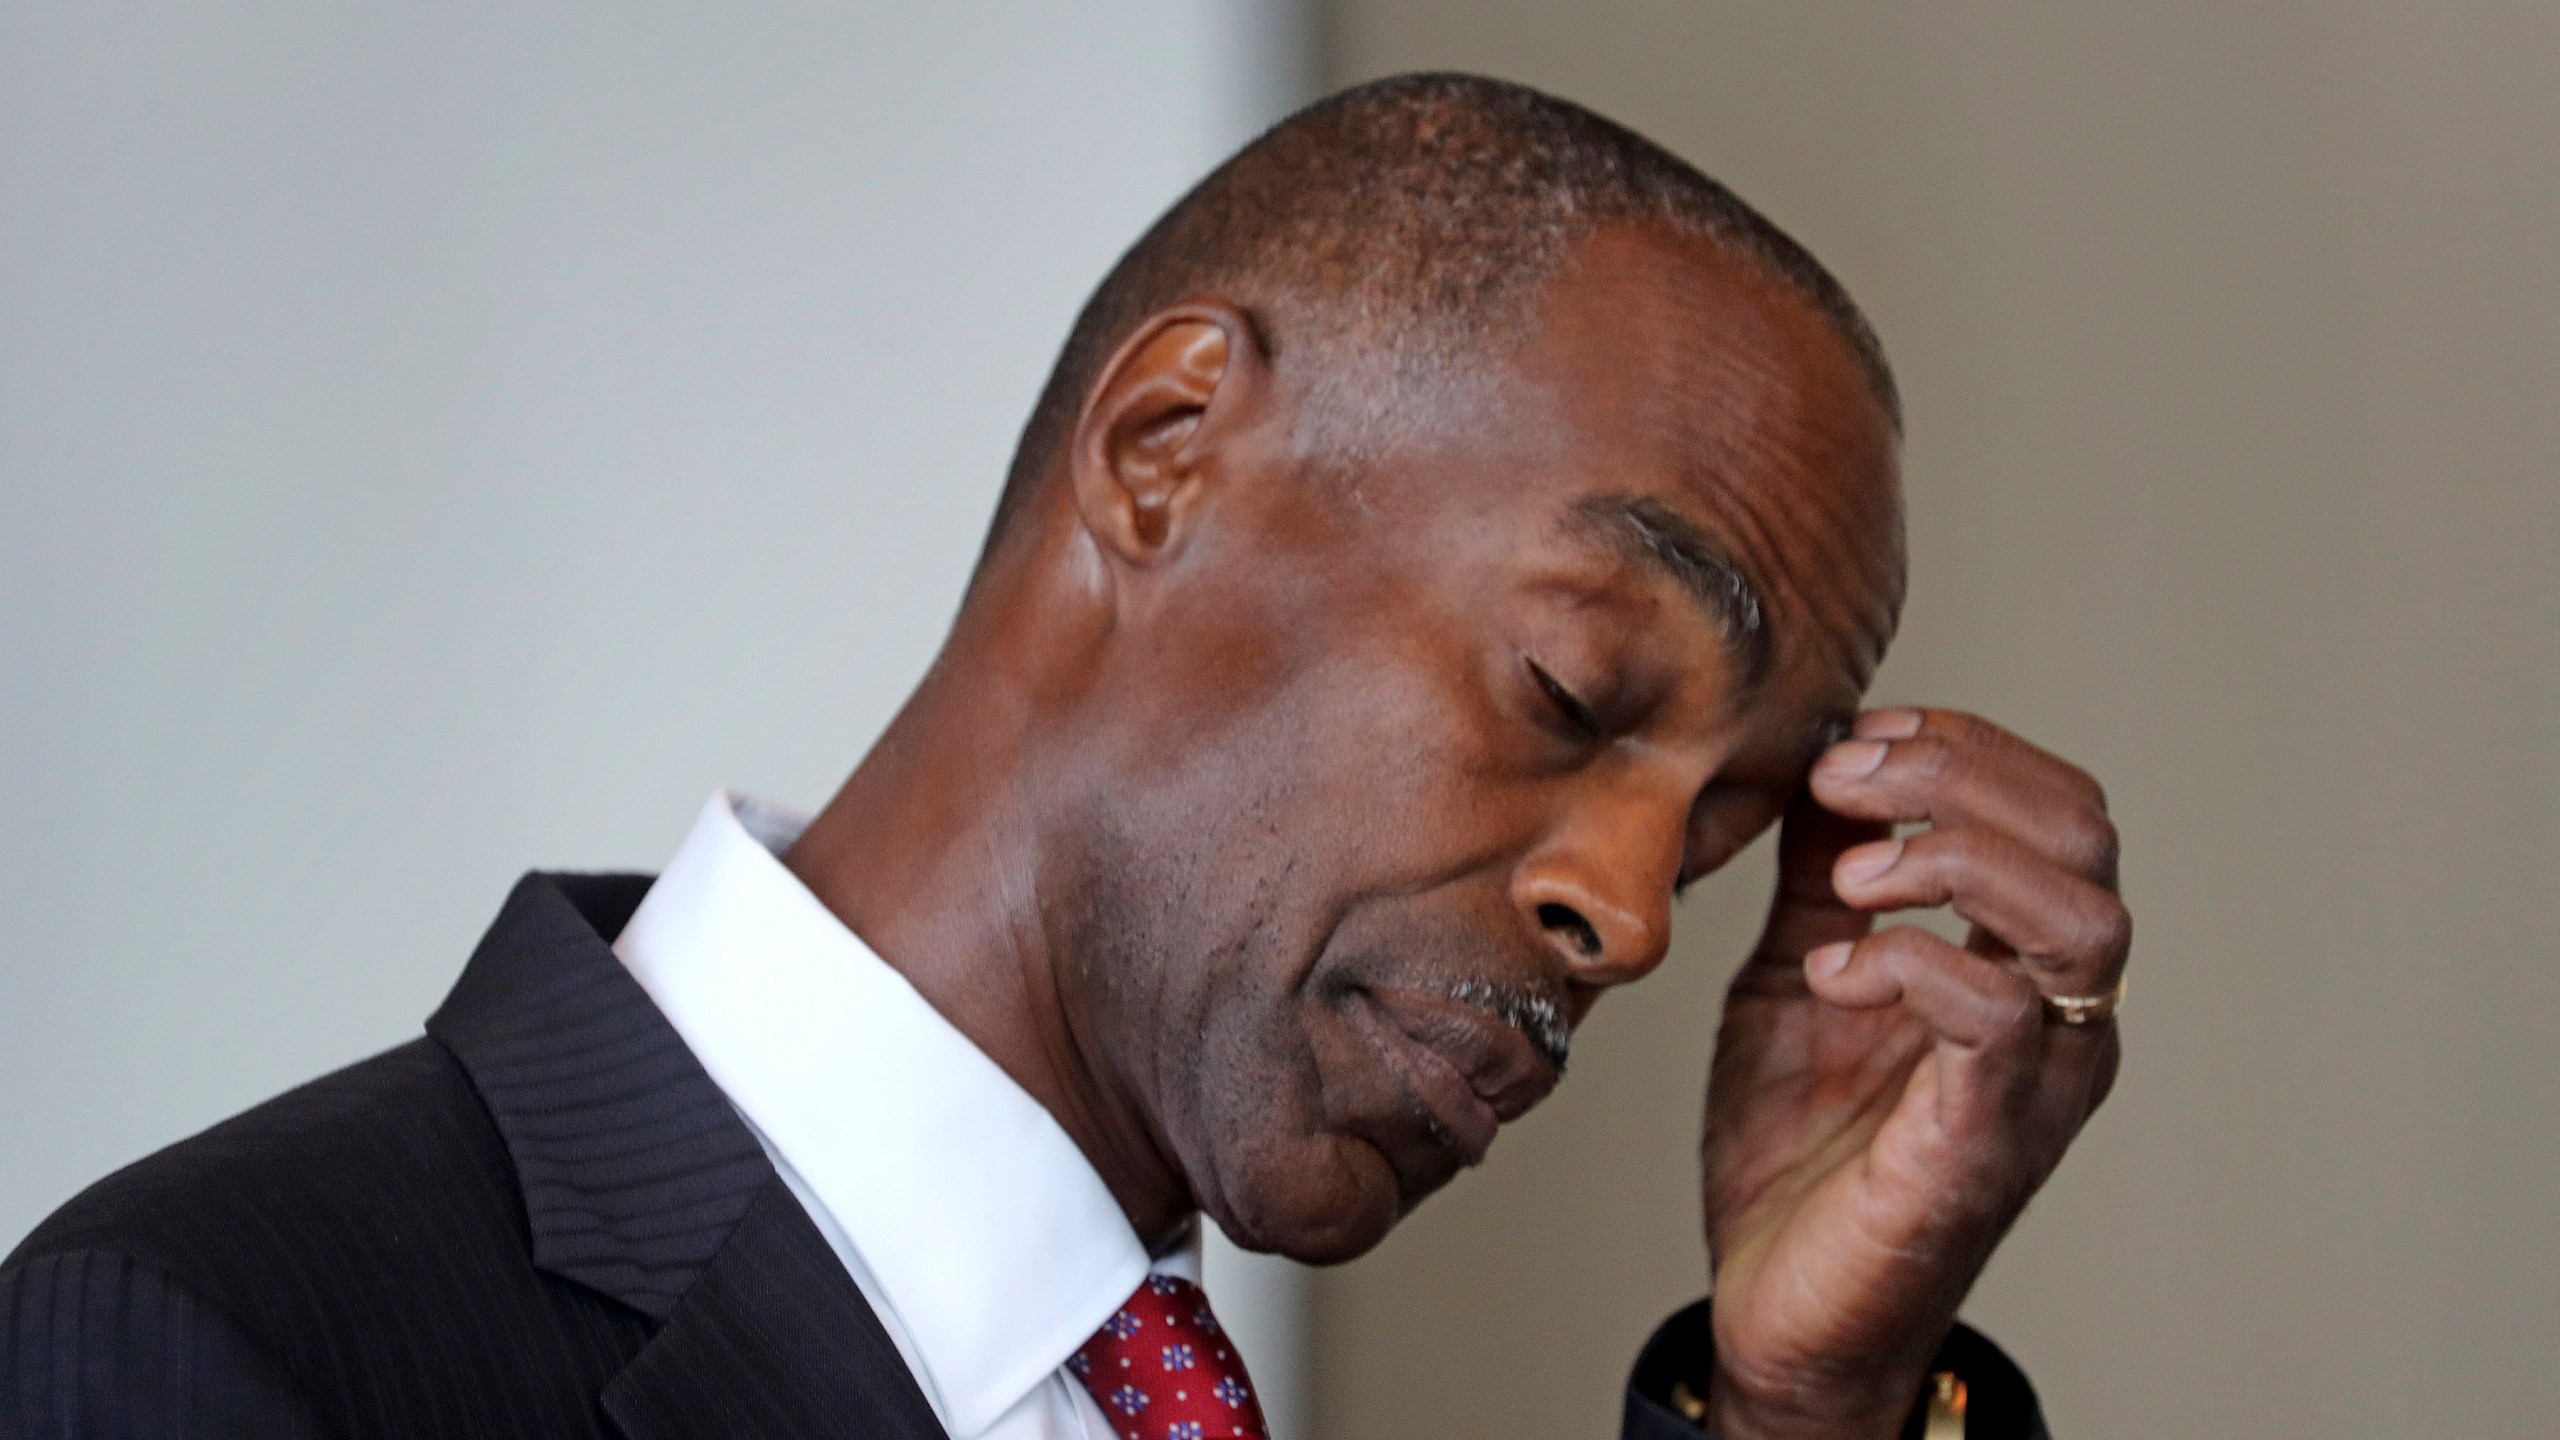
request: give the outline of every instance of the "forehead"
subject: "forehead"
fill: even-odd
[[[1829,498],[1870,510],[1893,491],[1898,446],[1892,421],[1856,352],[1830,319],[1762,263],[1716,241],[1619,228],[1605,231],[1582,244],[1537,295],[1529,328],[1507,349],[1501,368],[1516,381],[1513,400],[1545,401],[1581,446],[1617,452],[1623,461],[1677,470],[1693,487],[1760,504]]]
[[[1745,575],[1765,606],[1778,670],[1828,670],[1854,700],[1880,659],[1901,602],[1903,563],[1897,437],[1860,361],[1829,320],[1755,262],[1708,242],[1619,229],[1588,240],[1537,296],[1529,323],[1480,374],[1474,402],[1433,429],[1431,448],[1464,453],[1435,479],[1440,498],[1470,506],[1478,521],[1500,515],[1509,529],[1554,528],[1593,495],[1642,495],[1685,518]]]

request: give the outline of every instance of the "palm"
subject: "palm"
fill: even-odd
[[[1757,958],[1738,979],[1727,1006],[1710,1091],[1705,1176],[1710,1246],[1715,1257],[1718,1343],[1728,1365],[1790,1369],[1827,1355],[1873,1355],[1888,1350],[1908,1325],[1897,1299],[1923,1278],[1909,1257],[1928,1251],[1927,1233],[1946,1196],[1931,1174],[1934,1061],[1928,1029],[1900,1010],[1848,1011],[1821,1002],[1806,989],[1798,963]]]
[[[1815,945],[1865,934],[1873,922],[1832,895],[1827,870],[1841,849],[1887,832],[1883,828],[1800,811],[1789,819],[1780,895],[1763,941],[1729,992],[1708,1097],[1704,1179],[1710,1245],[1716,1263],[1717,1341],[1723,1362],[1746,1372],[1794,1373],[1826,1356],[1898,1357],[1932,1311],[1952,1312],[1946,1247],[1984,1196],[1970,1195],[1938,1103],[1941,1074],[1932,1031],[1902,1006],[1855,1010],[1822,1001],[1806,984],[1802,956]],[[1978,932],[1971,947],[1980,953],[2000,947]],[[1916,1333],[1931,1348],[1938,1337],[1924,1322]],[[1957,1295],[1973,1269],[1958,1263]]]

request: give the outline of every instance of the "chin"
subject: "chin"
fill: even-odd
[[[1334,1265],[1357,1258],[1380,1244],[1406,1211],[1394,1172],[1380,1153],[1363,1141],[1339,1136],[1303,1138],[1277,1155],[1267,1154],[1228,1168],[1226,1182],[1201,1200],[1202,1207],[1237,1246],[1250,1251],[1280,1255],[1306,1265]]]

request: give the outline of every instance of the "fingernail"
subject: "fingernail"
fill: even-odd
[[[1904,847],[1902,840],[1894,839],[1869,847],[1861,847],[1842,856],[1837,865],[1836,878],[1854,885],[1874,880],[1892,868],[1899,859]]]
[[[1883,760],[1889,747],[1881,741],[1867,740],[1852,740],[1833,746],[1820,760],[1817,769],[1828,778],[1845,780],[1863,777],[1875,771]]]
[[[1859,716],[1853,724],[1851,733],[1858,738],[1890,739],[1906,738],[1918,734],[1925,719],[1920,711],[1908,708],[1892,708],[1867,712]]]
[[[1823,945],[1808,952],[1805,961],[1808,972],[1814,976],[1827,977],[1837,975],[1846,967],[1854,942],[1842,941]]]

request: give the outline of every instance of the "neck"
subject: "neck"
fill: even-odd
[[[1041,758],[1032,742],[1046,708],[1033,690],[996,685],[988,677],[1028,673],[999,663],[962,663],[967,652],[993,642],[986,619],[964,612],[948,647],[883,737],[785,856],[785,863],[821,902],[916,987],[929,1003],[1047,1108],[1096,1169],[1151,1252],[1171,1244],[1195,1214],[1190,1190],[1124,1079],[1080,1038],[1058,983],[1068,961],[1042,920],[1044,906]]]

